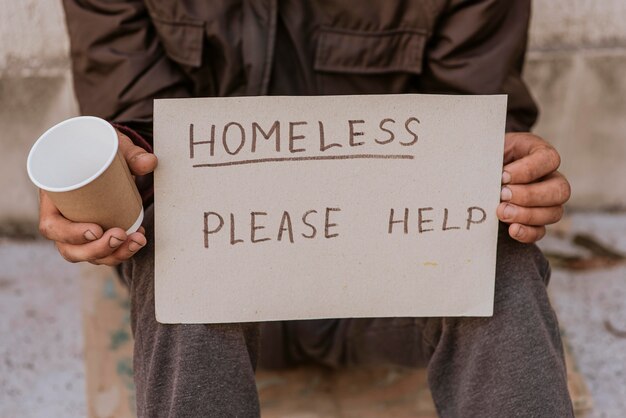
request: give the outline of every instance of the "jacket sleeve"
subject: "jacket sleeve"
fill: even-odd
[[[453,0],[440,17],[426,50],[424,71],[420,81],[421,91],[431,93],[478,94],[508,94],[508,102],[506,131],[529,131],[537,118],[538,110],[522,77],[522,72],[526,49],[528,27],[530,15],[530,0],[479,0],[475,1]]]
[[[143,1],[139,0],[63,0],[70,40],[75,92],[82,114],[94,115],[130,127],[151,143],[152,127],[153,99],[167,97],[188,97],[191,87],[181,69],[167,57],[159,41]]]

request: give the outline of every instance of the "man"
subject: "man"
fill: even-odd
[[[165,325],[155,322],[153,284],[152,210],[149,176],[158,161],[151,151],[152,99],[162,97],[398,93],[509,94],[501,201],[497,214],[502,223],[499,240],[494,317],[488,318],[413,318],[329,320],[270,323],[264,326],[261,348],[261,361],[274,367],[313,361],[332,366],[384,362],[415,366],[427,364],[434,401],[441,416],[510,416],[573,417],[566,385],[566,375],[557,322],[546,295],[549,265],[533,243],[545,234],[545,225],[558,221],[570,192],[568,183],[558,171],[559,154],[543,140],[527,132],[536,119],[536,108],[521,78],[529,15],[529,1],[458,1],[432,0],[406,2],[329,0],[310,2],[293,0],[139,1],[64,0],[71,44],[76,93],[83,113],[108,118],[117,127],[123,152],[142,189],[147,209],[145,229],[127,236],[119,227],[104,231],[96,224],[73,223],[63,218],[43,194],[41,201],[41,230],[68,260],[122,266],[123,276],[131,292],[138,416],[198,417],[203,416],[255,416],[260,413],[253,373],[259,352],[257,324],[195,325]]]

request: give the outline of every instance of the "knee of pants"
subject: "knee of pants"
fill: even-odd
[[[483,355],[490,359],[495,350],[510,353],[519,353],[536,358],[560,345],[558,322],[550,304],[546,287],[550,272],[549,264],[539,249],[534,245],[522,244],[508,237],[505,231],[499,235],[493,317],[466,317],[444,318],[441,333],[438,339],[438,361],[447,361],[452,352],[449,347],[473,350],[474,355]]]
[[[550,276],[550,267],[549,263],[537,246],[533,244],[522,244],[510,238],[506,229],[501,227],[498,243],[495,290],[494,313],[502,314],[512,310],[521,311],[538,308],[550,308],[546,289]]]

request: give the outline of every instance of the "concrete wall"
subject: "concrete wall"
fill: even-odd
[[[563,170],[570,178],[574,191],[570,206],[583,209],[626,208],[626,164],[622,163],[626,156],[626,57],[626,0],[535,0],[526,77],[542,109],[542,116],[535,130],[555,144],[563,155]],[[78,112],[72,91],[67,57],[68,47],[60,1],[0,0],[0,124],[2,128],[0,140],[0,162],[3,174],[0,178],[0,233],[33,231],[37,216],[37,198],[24,170],[28,150],[35,138],[51,125]]]
[[[34,140],[50,126],[64,119],[77,114],[78,110],[72,89],[68,58],[68,43],[61,4],[59,0],[22,0],[18,1],[0,0],[0,164],[2,171],[0,178],[0,234],[35,234],[38,213],[37,192],[28,179],[25,168],[28,151]]]
[[[626,73],[626,0],[536,0],[534,5],[529,52],[525,76],[543,112],[535,131],[551,141],[562,152],[562,169],[572,182],[573,194],[570,206],[583,209],[626,209]]]

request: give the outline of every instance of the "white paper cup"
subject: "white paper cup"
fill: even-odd
[[[129,233],[134,232],[140,227],[143,217],[142,201],[133,178],[123,157],[118,149],[118,136],[112,125],[100,118],[88,116],[82,116],[65,120],[46,131],[36,142],[31,149],[27,161],[27,170],[31,181],[48,195],[65,218],[77,222],[87,222],[99,224],[105,230],[114,227],[120,227]]]

